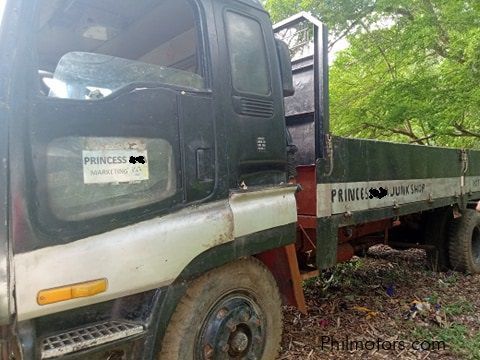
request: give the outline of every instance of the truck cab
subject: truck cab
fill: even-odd
[[[129,1],[105,0],[11,1],[2,2],[0,86],[0,201],[0,246],[0,320],[6,335],[3,358],[12,352],[25,359],[71,356],[82,358],[109,358],[119,352],[130,358],[150,358],[161,349],[161,339],[177,302],[188,286],[188,281],[224,264],[294,243],[296,219],[295,186],[288,185],[284,96],[291,87],[288,52],[279,52],[269,17],[257,0],[195,0]],[[259,346],[241,350],[246,354],[262,354],[263,340]],[[247,326],[239,338],[254,331]]]

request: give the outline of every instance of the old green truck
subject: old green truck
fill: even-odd
[[[448,149],[335,137],[329,132],[327,30],[317,19],[304,12],[273,26],[268,14],[256,0],[2,0],[0,9],[0,359],[162,359],[166,360],[251,359],[275,359],[279,351],[282,329],[282,304],[293,305],[307,313],[301,282],[381,242],[397,248],[424,247],[431,267],[480,273],[480,220],[474,209],[480,197],[480,153],[462,149]]]

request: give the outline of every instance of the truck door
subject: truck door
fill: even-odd
[[[216,12],[217,24],[224,24],[223,29],[219,26],[218,33],[219,41],[224,49],[221,58],[225,59],[225,76],[228,86],[225,99],[225,107],[227,112],[226,121],[230,130],[228,135],[230,151],[231,171],[239,184],[242,180],[248,185],[256,185],[282,182],[285,171],[285,127],[283,117],[283,104],[276,51],[270,22],[267,14],[237,0],[234,6],[219,4]]]
[[[200,27],[201,19],[196,5],[191,1],[165,0],[160,2],[142,1],[89,1],[72,1],[40,2],[37,29],[37,60],[40,82],[38,94],[34,96],[29,117],[29,143],[32,165],[29,169],[31,208],[44,231],[57,233],[58,237],[49,237],[38,244],[22,244],[25,251],[112,229],[166,212],[185,203],[205,198],[214,190],[214,165],[215,159],[212,100],[204,65],[204,45]]]
[[[214,145],[212,97],[204,61],[203,24],[196,2],[188,0],[137,1],[129,0],[63,0],[55,1],[39,0],[35,27],[27,33],[36,35],[28,50],[28,67],[23,75],[30,91],[24,117],[12,124],[12,134],[16,134],[16,156],[19,160],[13,170],[12,192],[15,196],[12,232],[14,244],[17,311],[18,319],[24,320],[69,309],[75,306],[72,302],[57,302],[43,306],[35,296],[40,290],[107,277],[109,282],[108,291],[97,297],[79,300],[86,304],[146,290],[172,279],[168,271],[149,274],[152,268],[176,264],[172,261],[159,261],[142,247],[145,264],[140,256],[134,283],[125,280],[129,275],[127,266],[114,270],[111,264],[127,263],[127,259],[115,257],[116,250],[123,251],[117,240],[101,237],[122,233],[122,240],[134,248],[136,242],[149,241],[160,248],[163,238],[155,238],[150,231],[137,231],[143,223],[162,222],[162,216],[176,212],[190,203],[208,197],[214,188],[215,149]],[[44,255],[48,250],[61,248],[67,251],[85,243],[87,248],[78,252],[78,262],[59,265],[54,254]],[[36,270],[49,261],[58,265],[51,272],[35,271],[42,281],[30,281],[29,265]],[[129,251],[131,267],[137,262],[135,252]],[[29,256],[43,256],[43,262],[28,261]],[[84,265],[88,259],[95,262],[94,266]],[[72,269],[76,265],[84,272]]]

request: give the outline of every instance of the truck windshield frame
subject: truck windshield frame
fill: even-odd
[[[197,1],[185,0],[178,2],[171,0],[164,0],[157,3],[147,1],[137,4],[131,1],[118,2],[114,17],[108,9],[108,0],[102,3],[73,1],[71,5],[66,2],[57,2],[55,8],[50,9],[47,2],[38,14],[37,33],[38,53],[38,66],[41,95],[51,97],[80,100],[100,100],[134,84],[141,84],[145,87],[169,86],[203,92],[208,90],[209,83],[204,59],[205,47],[200,10]],[[169,13],[177,15],[174,21]]]

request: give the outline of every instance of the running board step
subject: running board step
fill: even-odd
[[[79,328],[50,336],[44,339],[41,346],[41,359],[50,359],[93,347],[129,337],[144,332],[144,327],[138,324],[119,321],[107,321],[94,324],[90,324],[82,328]]]

